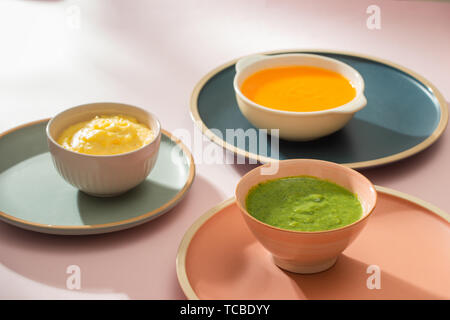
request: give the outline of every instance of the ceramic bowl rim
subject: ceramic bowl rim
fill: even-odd
[[[363,175],[357,171],[348,167],[346,167],[336,163],[322,160],[312,159],[289,159],[287,160],[281,160],[277,163],[280,167],[283,163],[285,164],[297,162],[314,162],[320,164],[332,165],[336,168],[338,168],[358,177],[365,181],[369,185],[370,189],[374,195],[374,200],[373,204],[369,209],[367,213],[352,223],[341,227],[327,230],[309,231],[303,231],[286,229],[273,226],[255,218],[241,205],[240,197],[238,197],[237,190],[242,182],[257,170],[271,165],[271,163],[264,164],[253,169],[246,173],[239,181],[235,189],[235,195],[236,203],[242,213],[251,219],[264,227],[279,231],[295,234],[310,235],[314,235],[337,232],[350,228],[364,221],[369,218],[373,212],[377,204],[378,195],[375,187],[371,181]],[[284,178],[289,176],[281,176],[274,179]],[[339,184],[331,180],[328,180],[334,183]]]
[[[241,91],[237,83],[240,74],[242,70],[236,72],[233,81],[233,87],[235,92],[243,101],[252,106],[261,110],[283,115],[300,116],[310,116],[328,114],[355,114],[357,111],[344,112],[343,109],[356,102],[364,97],[365,84],[364,79],[358,71],[348,64],[336,59],[319,55],[320,54],[300,53],[280,53],[271,55],[261,54],[266,56],[265,60],[274,60],[278,58],[289,56],[300,57],[312,57],[339,65],[343,66],[353,72],[361,85],[360,91],[355,86],[356,96],[351,100],[344,104],[333,108],[317,111],[286,111],[267,107],[254,102],[245,96]],[[245,67],[248,67],[262,60],[256,60]],[[236,63],[241,59],[244,59],[251,56],[247,56],[239,59]],[[330,70],[325,68],[323,69]],[[338,72],[337,73],[342,74]]]
[[[63,110],[52,117],[48,122],[45,129],[48,140],[59,149],[63,151],[80,157],[105,159],[110,158],[118,158],[123,156],[127,156],[141,151],[149,148],[159,141],[161,134],[161,126],[160,122],[156,116],[152,113],[140,107],[133,105],[125,103],[115,102],[96,102],[92,103],[86,103],[71,107]],[[142,146],[137,149],[128,152],[115,154],[111,155],[95,155],[78,152],[67,149],[62,146],[54,139],[50,133],[50,129],[53,124],[54,120],[59,116],[64,116],[63,114],[69,111],[72,111],[84,107],[90,107],[94,108],[98,106],[104,105],[105,104],[111,104],[117,106],[127,106],[135,108],[147,114],[157,125],[156,132],[153,138],[149,143]],[[155,130],[152,127],[151,130]]]

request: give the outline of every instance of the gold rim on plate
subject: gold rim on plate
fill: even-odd
[[[372,167],[390,163],[407,158],[425,149],[434,143],[442,134],[447,126],[449,114],[447,104],[443,96],[433,84],[422,76],[413,71],[395,63],[368,55],[351,52],[313,49],[290,49],[288,50],[281,50],[258,53],[256,54],[279,54],[293,52],[306,52],[345,55],[370,60],[393,67],[411,76],[426,86],[429,91],[433,93],[439,103],[440,111],[440,120],[436,128],[428,138],[411,148],[396,154],[372,160],[348,163],[339,163],[345,166],[355,169]],[[273,158],[264,156],[244,150],[232,145],[215,135],[206,125],[201,118],[198,109],[198,101],[199,93],[207,82],[219,72],[235,64],[241,57],[221,65],[208,73],[197,83],[193,90],[190,101],[190,111],[192,119],[204,135],[212,141],[222,147],[234,153],[257,161],[261,163],[275,162],[279,160]]]
[[[161,133],[168,137],[181,148],[190,162],[189,176],[184,186],[177,194],[177,195],[168,202],[162,206],[149,212],[143,214],[136,217],[114,222],[103,224],[76,226],[52,225],[37,223],[15,217],[4,212],[0,211],[0,219],[7,223],[10,223],[16,226],[30,230],[37,231],[35,228],[46,230],[63,231],[74,231],[78,230],[82,231],[104,229],[118,227],[132,224],[133,227],[141,222],[143,223],[154,216],[156,217],[158,213],[166,211],[178,203],[189,189],[192,184],[195,174],[195,165],[193,157],[191,153],[183,143],[182,141],[174,136],[169,132],[161,128]],[[50,118],[43,119],[31,122],[12,128],[0,134],[0,138],[18,130],[44,122],[48,122]]]
[[[176,269],[178,281],[186,297],[190,300],[198,300],[200,299],[195,292],[190,283],[186,270],[186,257],[191,241],[199,229],[211,218],[217,213],[235,202],[235,198],[233,197],[224,201],[210,209],[202,215],[189,227],[182,239],[179,246],[176,259]],[[393,189],[379,186],[375,186],[377,192],[393,196],[410,202],[419,206],[440,217],[450,223],[450,214],[435,206],[421,199]]]

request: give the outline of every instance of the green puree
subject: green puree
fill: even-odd
[[[249,192],[246,199],[247,211],[258,220],[273,226],[280,228],[301,231],[317,231],[335,229],[352,223],[360,218],[362,214],[362,207],[356,196],[345,188],[331,182],[308,176],[297,176],[270,180],[254,186]]]

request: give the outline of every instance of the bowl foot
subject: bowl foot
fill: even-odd
[[[303,264],[277,258],[278,257],[273,257],[274,263],[279,267],[287,271],[295,273],[306,274],[311,274],[321,272],[326,270],[332,267],[336,263],[337,257],[327,260],[318,262],[318,263]]]
[[[103,198],[115,197],[123,194],[127,192],[128,190],[124,191],[122,191],[117,193],[107,194],[100,194],[94,193],[83,191],[82,192],[90,196],[96,197]]]

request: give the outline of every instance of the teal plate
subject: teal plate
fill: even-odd
[[[47,145],[45,130],[48,119],[14,128],[0,136],[0,220],[25,229],[44,233],[70,235],[80,235],[104,233],[127,229],[151,220],[168,211],[182,199],[193,182],[195,167],[193,159],[189,151],[181,142],[166,131],[162,130],[161,143],[157,161],[154,168],[144,182],[125,194],[111,198],[101,198],[93,197],[81,192],[64,181],[59,175],[54,167]]]
[[[233,136],[227,138],[227,129],[240,129],[246,130],[254,128],[241,113],[237,105],[233,85],[233,79],[235,75],[235,60],[219,67],[208,74],[198,83],[193,92],[191,100],[191,115],[204,134],[216,143],[237,154],[263,163],[286,159],[301,158],[312,158],[335,162],[354,168],[370,167],[385,164],[408,157],[430,146],[444,131],[448,121],[448,112],[447,105],[441,93],[429,82],[418,74],[393,63],[371,57],[341,52],[330,52],[309,50],[294,52],[313,53],[333,58],[348,64],[360,72],[365,81],[365,92],[368,102],[367,106],[355,115],[351,121],[341,130],[329,136],[309,142],[296,142],[280,140],[278,156],[270,154],[270,138],[261,139],[256,135],[258,150],[250,150],[248,136],[243,143]],[[269,54],[290,53],[295,51],[269,52]]]

